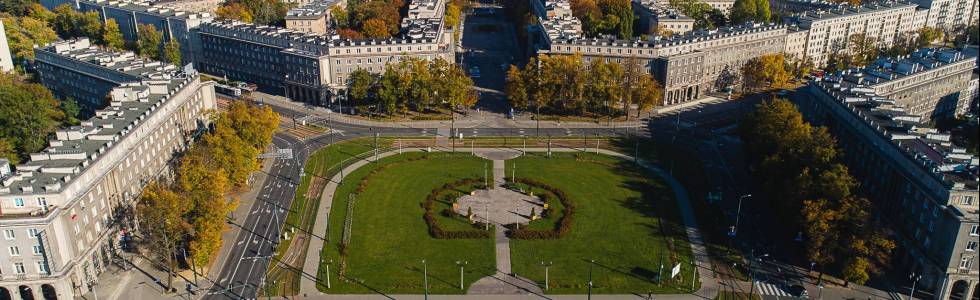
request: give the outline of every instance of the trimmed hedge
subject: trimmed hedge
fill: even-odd
[[[531,187],[536,187],[545,190],[554,195],[563,206],[562,215],[552,230],[533,230],[522,228],[512,228],[510,231],[511,238],[528,240],[537,239],[557,239],[565,236],[569,233],[574,220],[575,205],[563,190],[554,187],[533,179],[528,178],[518,177],[514,181],[527,185]],[[551,200],[547,194],[540,194],[540,199],[546,203]]]
[[[475,229],[469,230],[443,230],[435,215],[435,203],[440,195],[461,186],[476,185],[482,188],[486,188],[484,184],[484,179],[480,178],[465,178],[454,182],[447,183],[440,187],[433,189],[422,204],[425,211],[423,215],[423,218],[428,226],[428,231],[431,236],[438,239],[482,239],[491,237],[490,231],[480,230]],[[451,215],[456,213],[447,208],[441,213]],[[481,222],[477,224],[483,226]]]

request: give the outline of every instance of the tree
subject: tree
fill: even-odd
[[[20,17],[27,16],[31,10],[32,4],[37,4],[32,1],[28,0],[2,0],[0,3],[0,11],[6,12],[16,17]]]
[[[756,89],[764,87],[769,88],[781,88],[787,84],[790,76],[783,54],[768,54],[749,60],[742,68],[742,75],[747,89]]]
[[[22,78],[12,74],[0,74],[0,139],[4,139],[8,145],[4,148],[14,148],[21,159],[26,159],[29,153],[33,153],[41,150],[46,146],[48,136],[54,132],[65,118],[65,114],[59,108],[59,104],[50,91],[38,84],[24,82]]]
[[[105,24],[104,29],[102,36],[102,40],[105,45],[110,49],[115,51],[119,51],[124,49],[125,45],[125,41],[120,30],[119,26],[114,19],[108,19]]]
[[[171,270],[178,268],[174,258],[176,252],[177,245],[187,237],[191,230],[191,226],[185,217],[191,211],[193,204],[190,200],[155,182],[148,185],[144,190],[137,205],[137,211],[144,236],[144,241],[151,251],[150,256],[159,261],[164,261]],[[167,287],[173,287],[173,273],[169,273]]]
[[[754,20],[757,22],[764,23],[771,21],[771,14],[769,2],[768,0],[755,0],[755,5],[756,11]]]
[[[180,67],[182,63],[181,58],[180,44],[176,39],[172,39],[164,44],[163,51],[161,56],[161,60],[175,65]]]
[[[736,0],[733,4],[731,11],[731,18],[733,23],[739,24],[755,20],[758,9],[756,5],[757,0]]]
[[[378,89],[379,106],[383,108],[384,112],[390,115],[397,111],[397,103],[402,93],[399,86],[399,75],[395,69],[394,64],[388,63],[386,66],[386,71],[381,77]]]
[[[45,45],[57,40],[58,37],[54,30],[45,22],[31,17],[3,17],[4,29],[12,55],[18,60],[34,59],[34,53],[33,49],[34,45]]]
[[[384,20],[376,18],[365,20],[363,27],[363,32],[367,37],[372,38],[380,38],[389,37],[390,34]]]
[[[160,57],[160,52],[163,36],[153,25],[144,24],[140,24],[138,28],[138,41],[139,45],[138,47],[139,53],[142,57],[155,59]]]
[[[218,7],[215,13],[220,19],[231,20],[237,20],[242,22],[251,23],[253,22],[253,17],[250,11],[249,11],[243,6],[237,2],[230,2],[230,1]]]
[[[351,100],[359,105],[364,105],[368,104],[368,97],[372,86],[374,85],[375,77],[365,69],[357,69],[352,72],[349,77],[348,86],[349,91],[348,95]]]
[[[923,27],[917,30],[918,37],[916,40],[916,48],[921,48],[930,46],[933,43],[943,38],[943,32],[939,28],[931,27]]]
[[[661,85],[649,74],[643,74],[632,90],[632,98],[638,108],[636,118],[640,117],[641,112],[650,110],[654,107],[661,105],[664,92]]]
[[[506,77],[505,83],[508,100],[511,107],[522,110],[528,109],[529,105],[529,95],[527,83],[527,79],[523,78],[521,70],[514,65],[510,65]]]
[[[878,55],[878,49],[875,40],[863,33],[855,34],[848,37],[848,43],[850,47],[851,60],[851,64],[858,66],[866,66],[875,60]]]
[[[725,25],[725,18],[724,13],[717,9],[713,8],[708,4],[699,0],[671,0],[671,6],[679,9],[684,14],[694,19],[695,20],[694,29],[711,29]]]
[[[213,253],[217,251],[221,243],[221,234],[224,229],[224,218],[237,205],[236,201],[226,201],[224,195],[227,191],[228,181],[228,176],[223,169],[209,167],[205,162],[204,151],[200,151],[200,147],[194,147],[181,161],[177,183],[182,195],[193,204],[193,208],[187,213],[188,219],[193,229],[193,234],[189,246],[194,262],[199,268],[207,265]]]
[[[0,157],[8,160],[11,165],[15,165],[19,164],[20,159],[16,150],[13,145],[5,138],[0,138]]]
[[[336,27],[349,27],[349,22],[347,10],[343,6],[335,5],[330,8],[330,16],[333,23]]]
[[[258,150],[262,150],[271,143],[273,135],[279,124],[279,115],[268,106],[258,106],[247,104],[241,101],[236,101],[229,104],[227,113],[219,116],[216,122],[216,129],[225,127],[229,128],[248,145]]]
[[[81,13],[80,18],[75,21],[76,23],[75,27],[77,35],[75,36],[83,36],[91,38],[95,42],[105,45],[105,42],[101,39],[103,30],[102,18],[97,11],[90,11]]]
[[[448,3],[446,6],[445,16],[444,17],[445,23],[454,28],[458,26],[461,20],[461,11],[460,7],[452,3]]]

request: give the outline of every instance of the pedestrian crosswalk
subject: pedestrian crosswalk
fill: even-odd
[[[788,297],[792,295],[783,289],[780,285],[761,281],[756,281],[756,289],[758,289],[759,293],[763,295],[781,296]]]

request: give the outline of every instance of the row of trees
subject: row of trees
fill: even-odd
[[[768,0],[736,0],[733,4],[731,11],[731,19],[733,23],[738,24],[749,22],[770,22],[772,19],[769,2]]]
[[[140,25],[138,30],[139,40],[128,42],[124,39],[117,22],[113,19],[107,19],[103,25],[100,15],[96,11],[79,12],[67,4],[56,7],[53,12],[36,3],[32,3],[23,9],[13,9],[14,12],[21,12],[25,15],[9,15],[3,16],[5,30],[13,55],[19,60],[34,59],[33,47],[37,45],[42,46],[61,38],[65,39],[83,37],[87,37],[94,43],[114,51],[132,50],[144,57],[180,65],[181,61],[180,44],[174,39],[164,42],[162,33],[153,26],[149,25]]]
[[[847,281],[863,283],[887,261],[895,245],[870,216],[870,201],[855,194],[857,182],[837,160],[836,142],[825,128],[812,126],[804,121],[801,114],[791,102],[779,98],[763,103],[743,120],[739,128],[740,135],[745,142],[747,159],[758,182],[754,199],[759,199],[764,202],[758,207],[770,207],[773,211],[793,213],[773,214],[781,224],[789,224],[805,233],[807,258],[818,265],[822,271],[829,268],[839,269]]]
[[[12,164],[16,164],[26,159],[29,154],[42,150],[47,144],[47,137],[61,126],[75,125],[79,122],[76,118],[79,110],[74,101],[58,101],[49,90],[39,84],[26,82],[24,78],[18,75],[0,73],[0,157],[7,158]]]
[[[662,87],[639,62],[636,58],[630,58],[623,64],[611,62],[601,59],[595,59],[586,65],[581,54],[571,55],[549,56],[543,55],[532,59],[523,70],[511,65],[507,73],[506,88],[508,99],[512,107],[523,110],[531,108],[544,110],[549,113],[566,114],[585,114],[589,112],[614,114],[621,113],[628,116],[630,106],[638,106],[637,115],[660,104],[663,94]]]
[[[384,38],[396,35],[400,31],[401,11],[407,4],[402,0],[355,0],[348,2],[347,6],[334,6],[331,10],[331,17],[338,34],[345,38],[357,39],[364,38]],[[456,15],[457,21],[460,16]]]
[[[227,1],[217,8],[215,13],[219,18],[229,20],[236,20],[248,23],[252,23],[266,25],[284,25],[284,20],[287,13],[293,6],[285,1],[273,0],[237,0],[233,1]]]
[[[161,261],[165,261],[172,270],[177,265],[173,258],[180,248],[190,252],[189,263],[199,268],[206,266],[220,247],[226,216],[237,207],[237,199],[228,200],[226,196],[232,187],[247,185],[248,176],[259,169],[257,156],[271,141],[272,135],[279,123],[279,116],[268,107],[255,107],[240,101],[230,103],[228,112],[213,114],[214,129],[203,136],[199,142],[189,148],[179,162],[176,180],[171,184],[153,183],[141,194],[137,209],[146,247]]]
[[[570,4],[574,16],[582,21],[583,29],[587,35],[591,36],[606,35],[613,35],[623,39],[631,39],[633,36],[633,29],[634,17],[630,0],[572,0]]]
[[[387,115],[412,110],[419,112],[425,112],[436,107],[445,107],[453,109],[470,108],[476,103],[477,97],[472,87],[473,81],[458,65],[452,64],[440,58],[431,61],[413,57],[407,57],[396,63],[388,63],[385,68],[385,72],[381,74],[373,74],[361,68],[352,72],[348,81],[348,98],[352,104],[361,107],[363,111],[368,111],[372,106],[374,113]]]

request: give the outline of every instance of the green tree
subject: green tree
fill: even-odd
[[[104,26],[104,31],[101,38],[104,44],[109,48],[115,51],[119,51],[124,49],[125,45],[125,41],[118,25],[114,19],[108,19]]]
[[[734,24],[739,24],[755,20],[758,9],[756,0],[736,0],[733,4],[731,11],[731,19]]]
[[[156,59],[160,57],[160,50],[162,43],[163,35],[152,25],[144,24],[140,24],[138,28],[138,47],[139,53],[142,57]]]
[[[856,66],[865,66],[873,62],[878,56],[878,49],[875,40],[863,33],[855,34],[848,37],[848,43],[850,47],[851,63]]]
[[[770,89],[783,87],[788,83],[790,76],[790,70],[788,70],[783,54],[768,54],[749,60],[742,68],[742,76],[746,88],[752,90],[762,88],[766,88]]]
[[[0,138],[0,158],[4,158],[9,161],[11,165],[15,165],[19,164],[20,159],[16,150],[13,145],[5,138]]]
[[[225,216],[237,206],[237,201],[227,201],[224,196],[228,188],[228,176],[223,168],[214,168],[205,163],[205,152],[197,146],[181,159],[177,184],[183,197],[190,201],[194,207],[188,212],[187,218],[193,229],[193,233],[189,247],[194,263],[201,267],[208,265],[210,259],[220,246],[221,242],[221,234],[224,230]]]
[[[350,75],[348,83],[349,94],[348,95],[352,101],[358,105],[365,105],[370,104],[368,99],[370,91],[375,82],[375,76],[366,70],[364,69],[358,69],[353,71]]]
[[[661,85],[649,74],[642,74],[632,90],[632,101],[636,104],[638,109],[636,117],[639,118],[641,113],[645,111],[649,111],[654,107],[661,105],[664,92]]]
[[[756,11],[754,21],[759,22],[765,23],[771,21],[771,14],[769,2],[768,0],[755,0],[755,5]]]
[[[349,19],[347,11],[344,7],[339,5],[335,5],[330,8],[330,13],[331,19],[333,23],[336,27],[345,28],[349,27]]]
[[[384,112],[390,115],[395,113],[397,110],[397,104],[402,94],[399,83],[399,78],[400,76],[396,70],[394,64],[388,63],[386,66],[386,71],[381,77],[378,89],[379,106],[383,109]]]
[[[506,87],[506,92],[509,103],[515,109],[525,110],[529,108],[529,100],[528,81],[523,77],[523,73],[516,65],[510,65],[506,77],[505,85]]]
[[[79,19],[75,20],[75,28],[76,36],[83,36],[91,38],[95,42],[105,45],[105,43],[102,39],[103,26],[101,17],[98,12],[92,11],[81,13]]]
[[[919,29],[918,30],[918,37],[916,40],[916,48],[928,47],[933,43],[943,38],[943,33],[941,29],[932,27],[924,27]]]
[[[171,40],[164,43],[163,50],[161,54],[161,60],[178,66],[182,65],[180,46],[179,42],[175,39],[171,39]]]
[[[14,74],[0,74],[0,138],[4,139],[10,145],[6,148],[14,148],[21,159],[26,159],[29,153],[33,153],[41,150],[46,146],[48,136],[54,132],[65,118],[65,114],[59,108],[59,104],[50,91],[38,84],[25,82]]]

